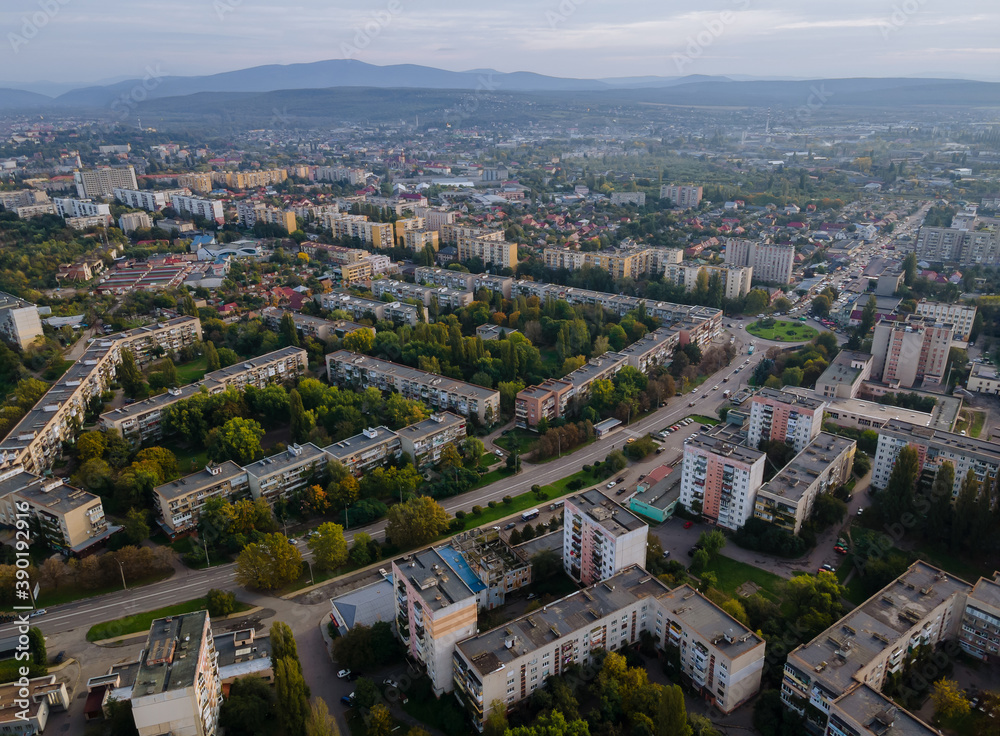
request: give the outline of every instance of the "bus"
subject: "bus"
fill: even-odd
[[[751,344],[748,349],[748,355],[753,355],[755,349],[755,345]]]
[[[522,521],[528,521],[539,517],[540,513],[539,509],[536,508],[529,511],[523,512],[521,516]]]

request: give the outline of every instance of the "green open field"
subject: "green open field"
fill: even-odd
[[[785,581],[777,575],[732,559],[720,554],[704,568],[717,576],[717,588],[731,597],[739,597],[736,591],[740,586],[749,581],[756,583],[761,589],[759,594],[773,601],[779,601],[780,593]]]
[[[816,329],[808,325],[797,322],[775,321],[773,325],[769,327],[762,326],[761,322],[755,322],[747,326],[747,331],[751,334],[762,339],[786,342],[805,342],[814,338],[819,333]]]
[[[207,371],[207,357],[201,356],[195,360],[184,364],[180,364],[176,366],[179,380],[181,385],[187,385],[202,379]]]

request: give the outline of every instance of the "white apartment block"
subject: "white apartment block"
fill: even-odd
[[[564,569],[571,578],[584,585],[592,585],[615,575],[631,565],[645,565],[648,525],[632,513],[595,488],[566,499],[564,507],[563,546],[562,555]]]
[[[21,465],[27,472],[41,473],[49,469],[62,452],[63,443],[72,441],[83,422],[90,400],[107,390],[113,381],[124,349],[130,350],[140,365],[148,364],[156,348],[169,355],[176,354],[183,346],[202,340],[200,321],[194,317],[179,317],[163,322],[138,328],[110,337],[97,339],[83,355],[49,390],[0,443],[0,468]]]
[[[166,193],[141,190],[118,188],[113,189],[115,199],[125,205],[131,207],[145,210],[151,212],[156,212],[165,208],[168,204]]]
[[[54,204],[56,214],[64,218],[99,217],[110,217],[110,206],[106,204],[95,203],[89,200],[83,200],[68,198],[53,198],[52,203]]]
[[[152,226],[152,220],[146,212],[132,212],[123,214],[118,218],[119,226],[124,233],[128,234],[138,229],[150,229]]]
[[[421,470],[438,464],[445,448],[462,442],[466,437],[466,419],[448,411],[434,414],[430,418],[403,428],[397,432],[401,446],[401,450],[410,456],[415,467]]]
[[[1000,265],[1000,230],[996,226],[983,230],[972,230],[953,228],[921,227],[914,245],[914,251],[919,259],[934,262],[956,263],[961,266],[982,265],[991,266]]]
[[[879,430],[879,437],[872,470],[872,487],[879,489],[886,488],[900,450],[905,447],[913,447],[918,453],[920,472],[929,471],[935,473],[945,461],[950,462],[955,470],[953,496],[957,497],[963,482],[969,470],[973,470],[979,483],[994,479],[1000,469],[1000,443],[987,441],[895,420],[891,420]]]
[[[288,498],[312,482],[315,476],[324,469],[330,457],[326,452],[312,443],[307,443],[303,445],[293,444],[284,452],[265,458],[245,467],[248,477],[250,489],[254,499],[263,498],[273,507],[276,500]]]
[[[134,190],[139,189],[133,165],[119,167],[109,167],[80,171],[74,171],[74,179],[79,199],[107,198],[113,195],[115,189]]]
[[[469,708],[475,725],[480,732],[496,701],[509,709],[544,686],[548,677],[561,675],[570,665],[588,665],[597,651],[617,652],[639,642],[642,631],[650,633],[660,648],[671,646],[679,649],[684,682],[723,713],[730,713],[759,692],[766,642],[686,584],[672,590],[638,566],[630,567],[602,582],[575,593],[499,627],[478,634],[458,643],[453,656],[453,677],[456,697]]]
[[[612,192],[610,200],[612,206],[634,205],[640,207],[645,205],[646,201],[646,195],[642,192]]]
[[[662,185],[660,192],[660,199],[670,199],[675,207],[686,209],[697,208],[700,204],[703,194],[703,188],[699,186],[671,185]]]
[[[178,388],[171,388],[166,392],[102,414],[98,423],[103,430],[116,433],[137,445],[164,436],[163,419],[167,408],[201,393],[216,394],[231,388],[240,391],[249,386],[262,389],[273,383],[294,379],[302,375],[308,368],[308,358],[305,349],[289,347],[208,373],[200,381]]]
[[[152,623],[131,695],[132,714],[139,736],[159,736],[166,733],[175,736],[215,736],[218,732],[218,719],[222,696],[222,687],[210,619],[206,610],[178,616],[156,619]]]
[[[452,411],[463,416],[474,416],[483,424],[492,424],[499,416],[499,392],[479,386],[383,360],[342,350],[326,355],[327,371],[330,382],[342,385],[356,384],[362,388],[375,387],[383,391],[394,391],[409,399],[420,400],[437,409]]]
[[[828,402],[816,397],[802,395],[780,390],[764,388],[752,397],[748,435],[748,444],[756,449],[762,440],[775,440],[785,442],[792,445],[797,453],[802,452],[805,448],[822,430],[823,414]]]
[[[211,498],[221,498],[230,502],[250,497],[248,474],[243,468],[230,460],[217,465],[210,465],[200,471],[156,487],[153,491],[161,524],[171,536],[196,529],[199,521],[202,508]]]
[[[495,229],[451,223],[442,225],[440,232],[442,244],[459,246],[460,241],[478,239],[495,240],[501,242],[505,241],[505,235],[503,229]]]
[[[77,230],[85,230],[92,227],[107,227],[112,223],[112,219],[110,215],[103,215],[101,216],[91,216],[73,217],[65,218],[65,222],[67,226]]]
[[[704,272],[708,278],[717,275],[721,281],[724,297],[728,300],[737,300],[749,293],[754,272],[752,266],[739,266],[731,265],[717,266],[692,264],[686,265],[667,264],[662,271],[666,280],[680,286],[684,286],[686,291],[696,291],[699,273]]]
[[[442,229],[445,225],[450,225],[455,222],[457,215],[456,211],[425,206],[418,206],[413,209],[415,215],[424,219],[427,229],[440,233]]]
[[[0,291],[0,338],[14,345],[23,350],[43,336],[43,328],[37,306],[20,298]]]
[[[359,434],[334,443],[323,449],[331,460],[338,462],[354,475],[360,477],[370,470],[400,457],[402,451],[398,433],[382,426],[365,429]]]
[[[746,240],[728,239],[725,251],[725,263],[737,266],[749,266],[753,268],[753,276],[756,282],[787,284],[791,282],[795,258],[794,246],[777,245]]]
[[[393,561],[391,570],[394,592],[394,605],[397,633],[406,647],[411,658],[423,664],[438,696],[453,689],[454,684],[452,664],[457,643],[477,633],[479,597],[478,592],[486,588],[474,575],[464,576],[454,569],[439,551],[432,549],[424,549]]]
[[[315,180],[332,182],[341,181],[348,181],[352,186],[364,185],[371,173],[362,168],[350,167],[342,167],[318,166],[315,172]]]
[[[954,328],[954,339],[965,342],[969,340],[977,312],[977,307],[958,303],[951,304],[921,300],[917,305],[916,314],[923,316],[931,321],[951,324]]]
[[[387,320],[402,324],[408,324],[413,327],[420,321],[423,315],[423,308],[417,305],[398,302],[383,302],[340,293],[319,294],[314,298],[324,310],[343,311],[349,313],[356,320],[372,317],[377,321]]]
[[[387,294],[395,299],[402,300],[412,299],[419,301],[427,307],[436,299],[440,308],[452,310],[470,305],[474,299],[473,291],[461,291],[445,287],[429,287],[416,284],[388,279],[379,279],[372,282],[371,290],[374,295],[380,298]]]
[[[222,202],[218,201],[181,195],[174,195],[171,199],[171,206],[180,214],[188,214],[214,221],[218,224],[224,224],[224,214]]]
[[[689,512],[701,514],[704,520],[732,530],[740,529],[754,513],[757,492],[763,483],[764,467],[767,461],[765,453],[705,435],[695,435],[685,441],[681,479],[680,502]]]
[[[916,314],[910,314],[905,321],[880,321],[875,327],[872,348],[873,361],[871,375],[873,379],[897,388],[926,387],[939,387],[944,380],[954,333],[953,325]]]
[[[15,211],[21,207],[28,207],[41,204],[45,204],[50,202],[48,195],[44,192],[31,189],[23,189],[12,191],[0,191],[0,203],[6,211]]]
[[[49,202],[39,204],[17,207],[14,211],[20,219],[27,219],[52,214],[56,214],[56,209],[54,204]]]

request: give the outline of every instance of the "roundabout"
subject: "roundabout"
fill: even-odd
[[[803,323],[770,319],[763,319],[748,325],[745,330],[750,334],[760,339],[779,342],[796,343],[805,342],[815,338],[819,331],[813,327]]]

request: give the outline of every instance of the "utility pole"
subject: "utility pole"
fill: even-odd
[[[127,587],[125,579],[124,572],[123,564],[121,560],[117,560],[120,567],[120,569],[123,585],[123,589],[127,591]]]
[[[210,566],[208,550],[207,549],[207,540],[203,535],[203,543],[205,552],[206,560],[206,567]]]

